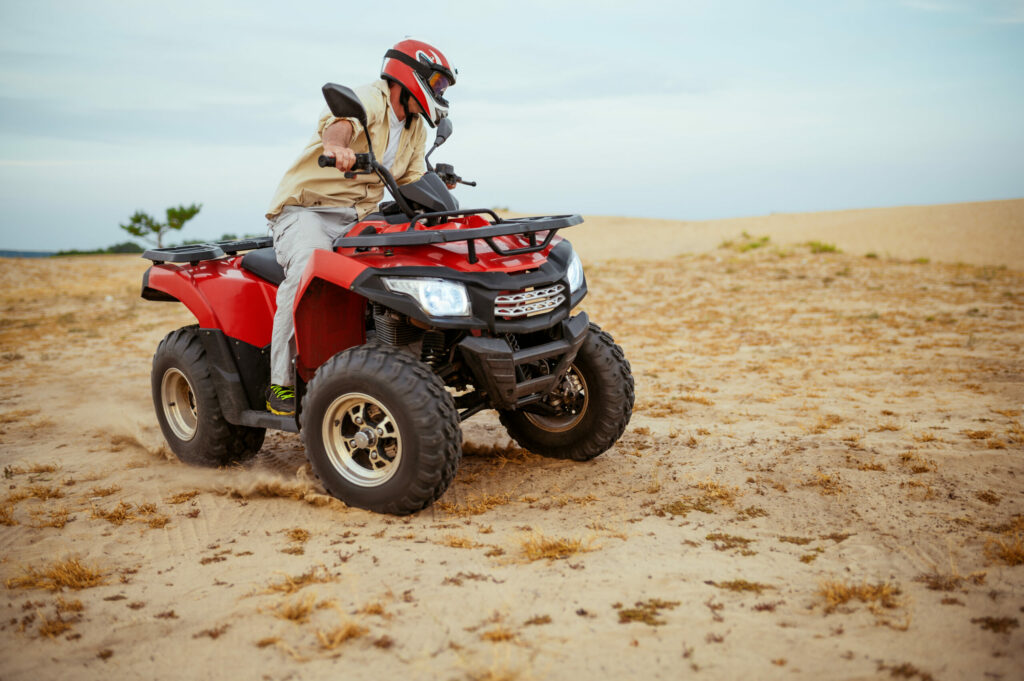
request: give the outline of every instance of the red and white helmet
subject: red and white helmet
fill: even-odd
[[[419,105],[424,112],[428,123],[433,127],[448,114],[449,103],[443,97],[445,90],[455,83],[456,70],[452,68],[443,53],[427,43],[413,39],[407,39],[398,43],[384,55],[381,77],[399,83]]]

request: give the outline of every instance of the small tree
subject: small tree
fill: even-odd
[[[153,217],[142,211],[137,211],[132,215],[128,224],[120,224],[120,227],[132,235],[154,243],[157,248],[163,248],[163,236],[172,230],[179,230],[201,210],[202,204],[193,204],[187,207],[183,205],[166,209],[166,222],[162,223],[156,221]]]

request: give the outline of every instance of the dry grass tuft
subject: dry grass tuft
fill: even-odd
[[[290,541],[298,543],[305,543],[310,539],[311,535],[309,531],[302,528],[297,527],[284,531]]]
[[[38,629],[39,636],[52,639],[67,631],[72,629],[72,624],[68,620],[64,620],[58,613],[53,619],[45,618]]]
[[[46,527],[63,528],[69,520],[69,510],[62,506],[55,509],[48,511],[46,520],[42,519],[42,514],[34,514],[36,521],[32,527],[41,528]]]
[[[661,611],[673,609],[679,605],[679,601],[666,601],[659,599],[650,599],[646,601],[636,602],[634,608],[619,609],[618,615],[620,624],[635,622],[641,622],[650,626],[660,626],[666,624],[665,620],[659,618]]]
[[[316,595],[311,593],[301,598],[290,600],[283,600],[271,608],[271,614],[278,618],[300,624],[307,622],[310,615],[316,607]]]
[[[55,604],[57,612],[83,612],[84,607],[81,601],[77,599],[73,600],[67,600],[59,596],[56,599]]]
[[[53,499],[60,499],[64,497],[63,491],[56,487],[40,485],[32,485],[24,489],[19,489],[12,492],[6,497],[5,502],[11,504],[15,504],[23,500],[30,498],[35,498],[42,501]]]
[[[200,490],[194,489],[187,491],[178,493],[164,500],[166,503],[174,505],[184,503],[194,498],[200,494]]]
[[[805,480],[802,485],[806,487],[817,487],[819,494],[824,496],[833,495],[841,495],[843,490],[841,478],[838,473],[828,473],[818,470],[814,476]]]
[[[10,589],[20,588],[31,589],[35,588],[56,591],[66,588],[77,590],[95,587],[105,584],[106,576],[100,568],[87,566],[77,559],[69,559],[62,561],[57,561],[41,569],[30,567],[23,569],[23,575],[7,579],[4,584]]]
[[[714,586],[721,589],[737,592],[753,592],[759,595],[766,590],[774,589],[774,587],[769,585],[740,579],[741,580],[734,580],[714,583]]]
[[[935,681],[934,677],[929,673],[921,670],[909,663],[903,663],[893,666],[886,666],[883,662],[878,662],[878,672],[889,671],[890,678],[911,679],[918,678],[922,681]]]
[[[108,487],[92,487],[88,493],[90,497],[107,497],[121,491],[121,487],[117,485],[112,485]]]
[[[1009,633],[1011,630],[1019,627],[1019,622],[1017,618],[1006,617],[994,618],[986,615],[986,617],[972,618],[971,622],[977,624],[984,630],[992,631],[994,633]]]
[[[1010,566],[1015,566],[1024,564],[1024,534],[1018,533],[1005,539],[999,538],[993,538],[988,540],[984,550],[987,557],[994,562],[1001,563]]]
[[[785,543],[789,543],[797,545],[806,545],[816,540],[812,538],[808,538],[792,536],[780,536],[778,541]]]
[[[938,591],[952,591],[958,589],[966,581],[978,585],[984,584],[986,577],[986,572],[974,572],[966,576],[962,576],[955,571],[949,574],[942,574],[938,572],[926,573],[918,576],[914,581],[924,583],[928,589]]]
[[[321,649],[326,650],[334,650],[347,641],[364,636],[369,632],[368,628],[357,624],[353,622],[346,622],[329,631],[317,630],[316,635]]]
[[[732,508],[737,498],[743,494],[738,487],[726,486],[709,478],[692,486],[700,490],[699,496],[685,496],[676,501],[661,507],[660,512],[685,517],[690,511],[699,511],[705,513],[715,513],[715,505],[719,504]]]
[[[713,548],[718,551],[726,551],[736,549],[740,549],[741,555],[753,555],[757,552],[747,549],[748,545],[754,542],[754,540],[735,535],[723,533],[709,533],[705,538],[710,541],[714,542]]]
[[[446,534],[439,543],[439,544],[453,548],[468,549],[478,548],[484,545],[469,538],[453,534]]]
[[[592,540],[585,545],[583,539],[574,539],[547,537],[541,533],[535,533],[521,540],[521,546],[526,559],[531,562],[547,558],[549,562],[592,550],[589,546]]]
[[[506,628],[501,625],[495,627],[480,634],[480,638],[493,643],[508,642],[514,642],[518,640],[518,635],[512,630]]]
[[[826,580],[821,582],[818,593],[825,601],[826,606],[825,613],[831,613],[839,607],[851,601],[856,600],[866,603],[876,603],[884,608],[899,608],[901,604],[897,597],[902,593],[899,587],[889,583],[881,583],[871,584],[864,582],[858,585],[838,580]]]
[[[512,498],[511,493],[503,493],[497,494],[483,493],[469,496],[465,501],[460,503],[442,502],[435,505],[438,509],[455,516],[470,516],[482,514],[496,507],[510,503]]]
[[[1001,496],[992,490],[983,490],[975,493],[976,498],[985,503],[994,506],[998,505],[1001,501]]]
[[[281,581],[270,584],[263,590],[257,593],[265,594],[279,593],[289,595],[297,592],[307,586],[313,584],[334,582],[338,579],[329,573],[325,565],[320,565],[314,567],[301,575],[293,577],[285,575]]]
[[[122,525],[126,522],[137,520],[138,516],[132,512],[133,506],[121,500],[117,506],[109,510],[100,509],[93,507],[91,516],[95,519],[102,519],[118,526]]]
[[[17,525],[18,523],[13,517],[13,512],[14,506],[10,504],[0,505],[0,525],[11,526]]]
[[[36,463],[27,467],[17,466],[6,466],[4,469],[4,478],[10,478],[16,475],[51,473],[56,472],[59,468],[54,464],[42,464]],[[0,415],[0,425],[10,423],[10,413]],[[36,413],[36,410],[24,410],[20,412],[15,412],[16,414],[29,415]]]
[[[900,455],[900,464],[912,474],[919,474],[929,472],[934,472],[938,469],[936,462],[930,459],[926,459],[916,452],[905,452]]]
[[[843,417],[836,414],[827,414],[818,418],[818,421],[808,429],[811,434],[819,434],[823,433],[837,425],[843,422]]]

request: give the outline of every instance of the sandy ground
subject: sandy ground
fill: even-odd
[[[583,306],[624,348],[636,376],[637,402],[631,426],[617,446],[588,465],[549,460],[515,449],[491,413],[463,423],[466,454],[454,484],[437,505],[412,517],[396,518],[350,509],[325,496],[311,477],[298,436],[274,433],[251,466],[220,470],[189,469],[167,453],[153,414],[149,390],[150,356],[164,334],[193,320],[182,307],[138,298],[144,262],[134,256],[0,262],[0,461],[5,469],[0,514],[0,679],[305,679],[334,677],[432,679],[876,679],[1017,679],[1024,676],[1024,357],[1024,201],[691,223],[595,218],[567,233],[584,256],[591,293]],[[534,551],[548,541],[550,559]]]

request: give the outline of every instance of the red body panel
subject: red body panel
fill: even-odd
[[[349,290],[350,284],[367,267],[354,259],[335,252],[319,250],[313,254],[302,277],[296,299],[294,315],[297,369],[302,378],[308,381],[319,366],[336,353],[348,348],[366,343],[365,328],[363,323],[366,300]]]
[[[204,261],[193,266],[167,263],[153,266],[149,271],[148,287],[169,294],[184,304],[195,316],[201,328],[218,328],[228,336],[261,348],[270,343],[274,312],[276,308],[276,287],[238,266],[240,257],[221,260]]]

